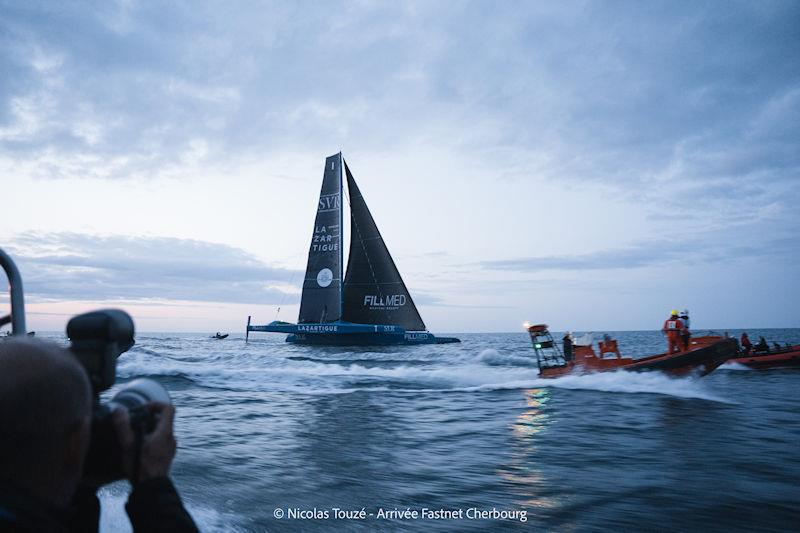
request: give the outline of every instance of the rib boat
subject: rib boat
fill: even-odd
[[[795,345],[778,348],[771,348],[767,351],[748,354],[741,353],[727,362],[741,364],[753,368],[759,369],[782,368],[800,368],[800,345]]]
[[[615,339],[605,339],[598,343],[598,352],[595,352],[591,344],[572,346],[572,354],[564,354],[553,338],[545,324],[540,324],[527,327],[536,354],[540,378],[554,378],[574,373],[578,374],[619,370],[634,371],[660,371],[677,376],[696,373],[702,376],[709,373],[738,353],[738,344],[735,339],[709,336],[692,338],[688,349],[677,353],[662,353],[635,359],[621,356]]]
[[[271,332],[288,334],[285,341],[299,344],[332,345],[436,344],[460,342],[457,338],[435,336],[428,331],[394,262],[348,166],[341,153],[326,158],[322,184],[303,284],[298,323],[275,321],[265,325],[251,325],[251,316],[247,320],[246,341],[251,332]],[[343,197],[345,179],[349,196],[350,224],[350,241],[348,263],[344,272],[343,236],[344,232]]]

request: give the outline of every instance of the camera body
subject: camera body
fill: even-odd
[[[113,411],[120,408],[128,411],[131,426],[140,444],[142,436],[153,430],[158,420],[146,406],[150,402],[172,403],[169,395],[163,387],[153,380],[138,378],[128,383],[107,403],[101,403],[99,395],[113,386],[116,380],[116,359],[135,344],[133,319],[124,310],[108,309],[86,313],[72,318],[67,325],[67,335],[70,341],[70,349],[87,372],[94,397],[90,446],[85,465],[85,477],[108,481],[124,478],[121,449],[112,420]]]

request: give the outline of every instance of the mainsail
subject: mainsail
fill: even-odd
[[[349,257],[343,291],[343,320],[354,323],[398,325],[409,331],[421,331],[427,330],[414,303],[386,246],[359,189],[346,163],[344,164],[350,200],[351,218],[351,237]]]
[[[342,158],[340,153],[326,158],[324,175],[309,253],[307,267],[303,287],[298,323],[321,323],[338,321],[342,316],[341,281],[342,275]]]

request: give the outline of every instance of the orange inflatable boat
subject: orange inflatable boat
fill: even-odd
[[[800,368],[800,345],[796,345],[777,348],[772,348],[768,351],[748,354],[741,353],[734,358],[731,359],[727,362],[741,364],[753,368],[761,369],[778,368]]]
[[[545,324],[540,324],[527,327],[536,355],[541,378],[559,377],[571,373],[586,373],[612,371],[621,369],[628,371],[660,371],[675,375],[683,375],[695,372],[701,375],[706,375],[722,364],[738,354],[738,344],[735,339],[718,337],[699,337],[691,339],[688,350],[671,354],[663,353],[636,359],[621,356],[615,339],[606,339],[598,343],[598,352],[590,345],[574,345],[570,353],[565,354],[553,338]]]

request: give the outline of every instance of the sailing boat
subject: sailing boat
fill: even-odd
[[[336,345],[421,344],[461,342],[457,338],[437,337],[428,332],[376,225],[350,170],[340,153],[327,157],[302,292],[298,324],[274,321],[266,325],[251,325],[251,317],[247,318],[246,341],[251,331],[287,333],[286,341],[301,344]],[[350,199],[351,237],[348,263],[343,283],[343,208],[342,203],[343,183],[345,175]]]

